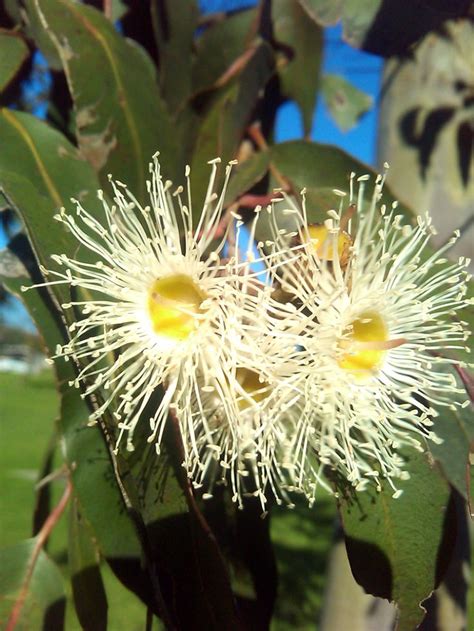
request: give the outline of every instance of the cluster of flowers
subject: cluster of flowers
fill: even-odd
[[[62,209],[58,217],[88,251],[88,258],[72,259],[63,254],[52,256],[58,268],[46,272],[46,284],[63,283],[76,286],[93,298],[65,303],[61,306],[82,315],[70,325],[70,342],[57,348],[57,356],[73,357],[80,370],[72,385],[82,388],[85,398],[100,390],[102,403],[90,417],[92,424],[107,410],[117,421],[116,449],[124,442],[131,451],[137,423],[149,423],[149,438],[159,454],[165,424],[170,413],[179,425],[184,451],[184,466],[194,485],[210,495],[216,482],[226,482],[239,506],[245,493],[259,497],[263,507],[268,493],[291,504],[288,491],[302,491],[312,503],[325,467],[340,474],[359,491],[386,478],[398,497],[396,480],[408,477],[398,450],[406,444],[423,450],[423,438],[437,440],[431,429],[436,404],[451,405],[457,382],[443,367],[445,350],[464,347],[468,333],[455,313],[469,301],[465,298],[468,260],[450,264],[441,257],[445,248],[430,256],[423,254],[432,230],[430,219],[419,219],[415,227],[403,223],[395,208],[379,206],[384,177],[378,176],[369,202],[363,198],[367,177],[351,176],[349,195],[335,191],[340,200],[339,210],[329,210],[327,220],[321,225],[308,224],[303,194],[302,208],[286,195],[279,193],[268,208],[257,208],[248,243],[244,243],[241,217],[225,222],[224,199],[232,165],[227,165],[224,186],[218,195],[214,191],[220,160],[212,161],[207,195],[197,225],[193,225],[189,174],[186,170],[187,189],[172,190],[172,183],[161,178],[159,160],[155,155],[148,184],[150,206],[142,206],[124,184],[112,181],[113,205],[99,192],[105,218],[93,217],[76,201],[77,220]],[[257,225],[268,239],[257,244],[266,272],[254,272],[252,246]],[[159,388],[163,396],[152,406]]]

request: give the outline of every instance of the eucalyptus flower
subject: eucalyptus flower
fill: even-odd
[[[292,303],[300,305],[307,322],[298,341],[300,352],[300,373],[306,404],[293,439],[289,457],[301,485],[308,485],[323,465],[335,470],[361,491],[371,479],[380,489],[380,478],[387,478],[398,497],[399,493],[393,479],[409,477],[399,450],[406,445],[423,450],[424,439],[439,440],[431,428],[439,406],[454,407],[453,396],[460,394],[454,378],[446,368],[451,350],[464,349],[468,333],[458,312],[470,302],[466,299],[468,259],[449,263],[442,255],[459,238],[457,232],[447,245],[434,253],[428,251],[428,242],[433,229],[430,217],[418,218],[414,227],[404,222],[402,215],[396,213],[397,203],[389,209],[380,204],[384,177],[377,178],[370,204],[365,209],[364,190],[368,176],[359,177],[358,199],[354,201],[352,173],[348,205],[345,193],[335,191],[341,198],[339,211],[331,210],[324,224],[309,224],[303,195],[302,209],[287,196],[288,207],[283,209],[281,196],[269,210],[273,236],[269,257],[277,268],[276,279]],[[289,228],[282,228],[278,217],[292,222]]]
[[[231,485],[232,497],[242,508],[242,498],[246,495],[256,495],[265,511],[268,490],[277,503],[293,504],[287,490],[302,490],[294,486],[286,461],[286,454],[291,444],[291,437],[304,405],[303,393],[299,386],[299,353],[294,343],[302,320],[294,317],[294,310],[274,300],[271,295],[274,289],[268,284],[254,278],[250,272],[241,277],[236,275],[232,278],[239,286],[228,290],[240,297],[258,318],[248,317],[235,321],[235,314],[229,314],[227,335],[224,342],[231,351],[232,362],[221,364],[223,378],[212,380],[201,374],[201,387],[191,393],[192,397],[199,396],[199,406],[192,400],[185,402],[194,415],[201,414],[207,419],[206,429],[196,440],[200,447],[201,458],[197,459],[189,452],[189,468],[196,487],[207,486],[205,498],[211,496],[214,483],[227,482]]]
[[[233,256],[225,260],[220,257],[228,233],[221,229],[226,188],[232,165],[226,167],[225,182],[218,195],[214,191],[219,160],[210,162],[212,169],[205,201],[197,223],[194,227],[188,167],[186,171],[187,188],[184,201],[182,187],[173,192],[170,181],[163,181],[157,155],[150,167],[151,177],[147,184],[151,204],[143,206],[124,184],[110,179],[114,196],[111,205],[101,190],[98,194],[104,209],[103,219],[92,215],[76,200],[76,217],[62,209],[55,219],[65,224],[82,248],[77,259],[64,254],[52,255],[57,268],[43,271],[46,277],[45,285],[66,284],[71,288],[71,300],[61,306],[73,313],[69,323],[70,342],[57,347],[57,357],[72,359],[80,371],[70,385],[82,388],[82,397],[100,394],[98,406],[90,416],[91,425],[107,412],[116,421],[116,451],[125,438],[127,449],[133,450],[133,434],[139,422],[149,422],[149,442],[154,442],[158,454],[169,411],[178,422],[184,449],[184,465],[190,478],[211,491],[215,479],[230,481],[234,500],[241,502],[245,489],[240,480],[254,476],[250,492],[259,496],[263,506],[266,487],[270,484],[277,494],[279,435],[273,429],[273,402],[290,405],[293,394],[283,396],[271,361],[258,344],[267,337],[275,345],[266,306],[269,288],[255,279],[237,236]],[[161,400],[154,395],[162,388]]]

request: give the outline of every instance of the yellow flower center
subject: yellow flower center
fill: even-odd
[[[318,224],[314,224],[307,227],[311,243],[317,256],[321,259],[329,261],[333,261],[337,256],[341,264],[345,264],[347,261],[352,240],[349,234],[343,231],[339,231],[336,239],[325,225]]]
[[[342,347],[347,351],[339,362],[340,367],[356,374],[371,372],[376,371],[382,363],[386,351],[391,345],[388,341],[388,330],[384,321],[380,315],[374,312],[364,312],[351,323],[350,339],[343,342]]]
[[[236,369],[236,378],[238,382],[247,395],[256,403],[260,402],[268,396],[269,383],[261,381],[258,373],[246,368],[241,367]],[[251,406],[251,402],[246,398],[240,396],[238,401],[239,409],[243,410]]]
[[[153,329],[156,334],[176,341],[185,340],[197,327],[199,315],[203,313],[202,304],[207,297],[194,282],[191,278],[183,274],[177,274],[156,280],[150,288],[148,299],[148,309]]]

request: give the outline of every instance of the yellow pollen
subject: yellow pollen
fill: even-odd
[[[379,368],[382,363],[386,350],[393,346],[388,339],[388,330],[384,321],[380,315],[374,312],[364,312],[351,323],[350,330],[349,339],[344,341],[341,345],[344,350],[347,351],[339,362],[340,367],[355,374],[367,373],[368,372],[373,373]]]
[[[265,381],[261,381],[258,373],[246,368],[241,367],[236,369],[236,378],[238,382],[247,395],[257,403],[265,399],[268,395],[269,384]],[[240,396],[238,404],[241,411],[247,408],[252,404],[249,400]]]
[[[325,225],[319,224],[308,225],[307,229],[310,240],[315,252],[320,259],[332,261],[336,258],[336,241],[337,243],[337,256],[341,265],[346,265],[349,254],[349,249],[352,244],[352,240],[349,234],[340,230],[337,235],[332,234]]]
[[[148,309],[153,329],[156,334],[173,340],[180,341],[185,340],[197,328],[199,315],[203,313],[202,304],[207,297],[194,282],[191,278],[183,274],[177,274],[156,280],[150,288],[148,298]]]

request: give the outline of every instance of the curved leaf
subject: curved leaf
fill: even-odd
[[[38,538],[32,538],[0,551],[0,620],[6,621],[15,603],[21,602],[22,606],[15,627],[15,631],[26,631],[30,629],[56,629],[60,631],[64,626],[65,596],[63,579],[60,571],[43,550],[37,550]]]
[[[211,88],[223,78],[235,64],[238,64],[247,58],[246,51],[251,50],[255,47],[255,39],[258,15],[256,9],[248,9],[226,17],[207,27],[196,43],[197,55],[192,67],[192,89],[194,94]]]
[[[68,545],[69,543],[68,556],[74,602],[77,615],[83,629],[87,631],[107,631],[107,600],[98,563],[98,552],[93,538],[93,534],[88,525],[82,517],[77,500],[73,497],[70,511]]]
[[[305,136],[310,135],[316,100],[323,45],[322,29],[311,19],[298,2],[288,2],[284,0],[273,0],[272,5],[272,18],[275,38],[278,44],[282,44],[290,49],[289,58],[286,62],[277,64],[278,72],[281,79],[282,93],[297,103],[302,113]]]
[[[191,75],[192,51],[198,15],[196,0],[186,0],[178,3],[173,0],[154,0],[150,6],[152,22],[159,55],[159,80],[161,91],[171,113],[179,111],[191,94]]]
[[[226,203],[230,204],[243,194],[249,190],[252,186],[260,181],[268,171],[270,160],[269,152],[265,151],[261,151],[253,154],[244,161],[238,164],[235,168],[228,187],[226,197]]]
[[[472,403],[464,408],[457,406],[439,408],[439,415],[433,419],[434,424],[433,431],[443,440],[442,444],[430,443],[429,448],[433,456],[440,464],[443,472],[448,480],[459,492],[464,498],[468,500],[467,473],[469,465],[469,454],[474,442],[474,426],[473,409]],[[455,374],[454,368],[450,366],[445,369],[450,372],[458,387],[462,391],[464,387],[459,376]],[[452,395],[452,400],[462,403],[468,399],[468,393],[464,391],[464,394]]]
[[[47,268],[51,266],[50,255],[54,253],[65,253],[72,256],[77,250],[77,241],[60,225],[52,219],[60,207],[70,205],[70,196],[80,199],[92,214],[99,205],[96,194],[99,183],[93,170],[76,149],[64,136],[33,116],[23,113],[2,109],[0,113],[0,143],[2,147],[0,154],[0,188],[24,221],[31,243],[39,262]],[[59,298],[68,296],[64,287],[55,285],[54,293]],[[16,164],[20,166],[19,172],[14,172]]]
[[[269,185],[289,188],[293,194],[298,195],[304,188],[308,221],[317,223],[326,220],[329,208],[339,207],[340,199],[334,193],[334,189],[348,192],[351,171],[358,176],[369,173],[375,174],[371,168],[337,147],[303,140],[297,140],[274,145],[267,150],[270,158],[269,167],[273,177]],[[261,213],[256,232],[257,238],[264,242],[269,236],[268,213]],[[281,228],[294,229],[292,216],[281,216],[278,221]],[[382,202],[389,205],[396,200],[385,185]],[[397,210],[409,220],[413,219],[412,210],[400,204]],[[367,188],[367,196],[371,196],[372,190],[370,184]],[[256,161],[255,156],[248,160]]]
[[[399,485],[404,491],[399,499],[392,499],[393,490],[387,483],[381,492],[366,490],[351,498],[341,499],[340,507],[349,559],[354,576],[367,592],[396,602],[400,610],[398,631],[413,631],[421,621],[424,615],[421,603],[434,589],[440,577],[439,556],[442,557],[445,520],[449,519],[448,510],[450,495],[449,486],[432,467],[423,453],[411,452],[406,459],[411,479]],[[454,540],[450,532],[446,537]]]
[[[317,23],[324,25],[333,24],[341,19],[343,24],[343,35],[345,40],[352,45],[386,57],[406,53],[415,42],[430,32],[440,28],[446,20],[469,16],[471,4],[469,0],[453,0],[448,3],[441,3],[437,0],[414,0],[410,2],[395,2],[384,0],[297,0]]]
[[[25,43],[20,37],[11,35],[9,33],[0,31],[0,92],[4,89],[14,77],[29,54],[28,48]]]
[[[322,77],[321,86],[321,93],[328,109],[336,123],[342,131],[348,130],[356,124],[361,116],[369,110],[372,105],[372,98],[368,95],[354,86],[341,76],[332,74],[327,74]]]
[[[247,62],[240,75],[221,90],[201,124],[195,145],[191,167],[191,179],[193,187],[193,201],[195,209],[199,209],[204,199],[207,186],[209,168],[208,161],[220,156],[224,164],[235,157],[241,140],[261,92],[273,71],[273,57],[270,47],[262,42],[253,52],[252,56]]]
[[[169,177],[174,177],[176,168],[176,149],[172,124],[158,89],[155,69],[149,57],[139,45],[122,37],[105,16],[93,8],[67,0],[35,0],[38,13],[47,32],[55,46],[63,64],[74,104],[77,136],[80,150],[98,173],[102,182],[106,184],[108,172],[125,182],[139,199],[145,200],[148,165],[154,153],[159,149],[162,154],[165,174]]]
[[[19,12],[19,17],[23,23],[25,34],[35,42],[38,48],[47,61],[49,67],[54,70],[61,71],[61,61],[54,46],[45,31],[35,9],[35,0],[23,0],[22,6],[18,6]],[[18,5],[18,0],[11,0]]]

